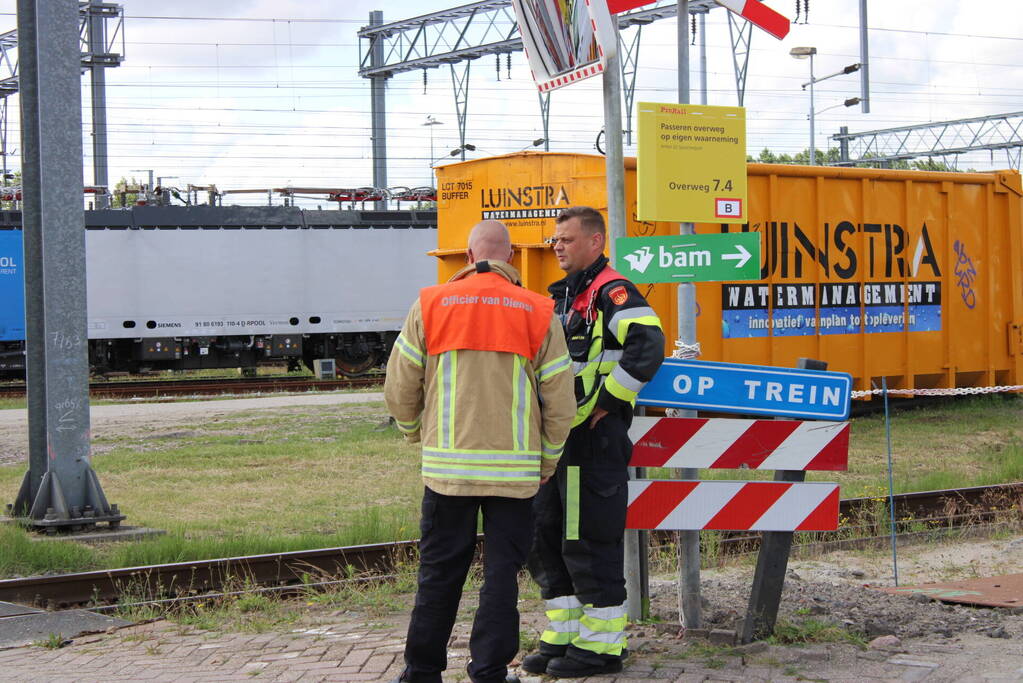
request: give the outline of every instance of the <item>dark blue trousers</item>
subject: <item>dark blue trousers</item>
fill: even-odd
[[[482,511],[484,539],[484,580],[470,638],[469,677],[476,683],[504,683],[508,665],[519,649],[518,574],[526,560],[533,533],[532,500],[495,497],[445,496],[426,488],[423,495],[418,589],[409,627],[405,651],[406,669],[401,679],[415,683],[442,683],[441,673],[447,666],[447,646],[456,617],[464,583],[474,554],[478,512]]]

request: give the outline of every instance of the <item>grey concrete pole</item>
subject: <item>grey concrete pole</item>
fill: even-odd
[[[809,114],[810,134],[810,139],[809,162],[811,166],[816,165],[815,138],[814,85],[814,71],[813,64],[814,56],[811,52],[809,56],[810,62],[810,110]]]
[[[860,59],[861,67],[860,71],[861,89],[861,109],[862,113],[870,113],[869,82],[868,27],[867,8],[867,0],[860,0],[859,6],[860,12]]]
[[[371,83],[371,134],[373,154],[373,183],[375,188],[387,188],[386,118],[386,90],[387,76],[375,76],[370,79]],[[375,36],[371,51],[371,66],[378,67],[383,65],[384,57],[383,51],[384,45],[382,36]],[[370,26],[379,26],[383,24],[383,11],[371,11],[369,15]],[[374,203],[377,210],[386,210],[387,201],[379,201]]]
[[[91,102],[93,165],[93,179],[95,185],[109,188],[108,175],[107,124],[105,94],[105,66],[98,64],[94,61],[91,67]],[[94,54],[104,51],[105,41],[105,18],[97,13],[91,13],[89,17],[88,30],[90,51]],[[95,205],[97,209],[109,208],[109,194],[95,194]]]
[[[699,628],[701,624],[700,587],[700,531],[680,531],[679,536],[681,565],[680,578],[683,611],[686,628]],[[678,32],[678,100],[680,104],[690,104],[690,89],[688,29],[689,5],[688,0],[678,0],[677,16]],[[678,339],[688,345],[696,344],[696,328],[695,323],[696,303],[695,284],[682,282],[678,287],[677,303]],[[686,468],[680,471],[682,479],[696,479],[699,470]],[[690,235],[694,233],[693,223],[680,223],[680,235]],[[695,411],[679,411],[682,416],[695,417]]]
[[[78,0],[17,0],[20,64],[23,190],[23,222],[25,255],[28,410],[30,466],[13,509],[14,515],[29,517],[34,526],[51,529],[74,525],[76,517],[119,522],[122,517],[110,509],[90,465],[90,420],[89,416],[84,213],[82,203],[83,171],[79,152],[82,148]]]

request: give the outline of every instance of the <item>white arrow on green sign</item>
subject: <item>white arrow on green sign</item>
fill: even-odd
[[[755,280],[760,278],[760,234],[756,232],[731,233],[618,238],[616,242],[615,269],[636,283],[652,283]]]

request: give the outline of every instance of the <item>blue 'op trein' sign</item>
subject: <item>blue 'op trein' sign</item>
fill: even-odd
[[[638,395],[639,404],[698,410],[841,421],[847,419],[850,411],[852,377],[847,373],[667,358],[654,377]]]

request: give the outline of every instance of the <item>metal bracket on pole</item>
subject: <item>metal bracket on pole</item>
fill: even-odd
[[[461,160],[465,160],[467,104],[468,96],[469,77],[471,62],[466,60],[461,66],[461,74],[459,75],[455,64],[450,65],[459,133]]]
[[[750,47],[752,35],[753,24],[732,12],[728,12],[728,24],[733,53],[733,61],[736,83],[738,106],[743,106],[746,80],[751,49]]]
[[[631,40],[627,43],[619,33],[619,50],[625,107],[623,117],[625,140],[627,145],[632,145],[632,117],[635,86],[638,69],[638,60],[643,24],[637,24]]]
[[[541,115],[543,127],[544,151],[550,151],[549,119],[550,109],[550,101],[551,91],[543,92],[538,92],[538,97],[541,111]]]

